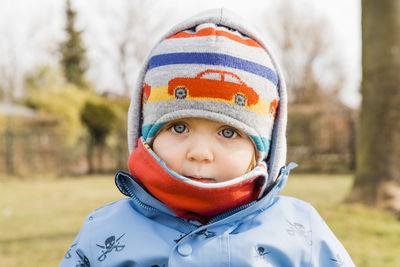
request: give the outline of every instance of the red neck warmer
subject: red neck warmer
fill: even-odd
[[[250,203],[257,199],[259,195],[266,178],[262,175],[250,178],[231,185],[215,188],[204,188],[193,185],[181,180],[173,175],[161,165],[158,159],[153,156],[150,148],[139,139],[137,147],[131,154],[129,158],[128,164],[130,172],[134,179],[144,186],[150,193],[164,203],[180,217],[193,220],[197,220],[205,224],[214,217],[219,214],[237,207],[245,205]]]

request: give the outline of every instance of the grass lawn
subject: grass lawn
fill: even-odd
[[[19,266],[57,266],[72,242],[89,212],[98,207],[122,197],[116,188],[112,176],[93,176],[76,178],[20,180],[9,178],[0,178],[0,266],[14,267]],[[357,266],[366,267],[400,266],[400,222],[394,217],[382,211],[358,205],[343,204],[341,202],[350,189],[352,181],[351,176],[337,175],[291,175],[289,181],[282,194],[296,196],[312,203],[325,219],[349,252]]]

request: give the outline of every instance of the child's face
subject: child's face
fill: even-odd
[[[187,118],[171,122],[165,126],[155,138],[153,144],[153,151],[165,162],[168,167],[181,175],[197,181],[210,183],[215,182],[221,182],[229,180],[245,174],[253,161],[255,152],[253,144],[247,135],[232,127],[222,123],[205,119],[197,118]]]

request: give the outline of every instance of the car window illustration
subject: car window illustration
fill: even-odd
[[[238,84],[242,84],[241,80],[236,76],[234,76],[230,74],[225,74],[224,77],[224,81],[229,82],[235,83]]]
[[[168,86],[168,93],[178,99],[184,99],[189,96],[193,98],[200,97],[206,98],[223,99],[228,101],[232,101],[236,104],[242,106],[249,106],[257,104],[259,100],[259,96],[257,94],[252,88],[247,86],[237,75],[226,71],[207,70],[198,74],[195,78],[179,77],[170,80]]]
[[[221,73],[211,72],[207,72],[209,73],[204,73],[198,78],[202,79],[217,80],[221,80]]]

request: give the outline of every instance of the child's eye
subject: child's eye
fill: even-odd
[[[171,126],[171,130],[175,133],[182,134],[180,133],[184,133],[188,131],[187,127],[183,124],[175,124]]]
[[[238,134],[235,130],[228,128],[226,128],[224,129],[221,131],[220,130],[220,135],[221,135],[226,138],[233,138],[239,135]]]

